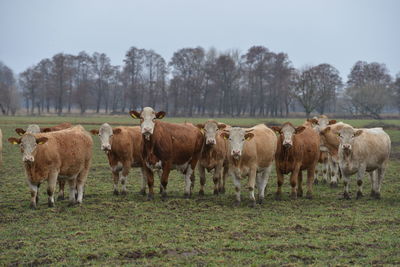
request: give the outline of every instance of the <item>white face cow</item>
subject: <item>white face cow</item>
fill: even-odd
[[[354,138],[355,138],[361,134],[362,134],[363,131],[361,130],[356,130],[353,128],[349,127],[345,127],[339,131],[340,148],[346,153],[349,154],[351,153],[353,144],[354,142]]]
[[[40,127],[36,124],[32,124],[27,127],[26,131],[21,128],[16,128],[15,131],[21,136],[25,134],[26,133],[34,134],[39,133],[40,133]]]
[[[111,151],[112,139],[112,138],[114,134],[118,134],[122,131],[121,130],[120,128],[112,129],[112,127],[107,123],[103,123],[99,129],[100,130],[91,130],[90,132],[94,135],[98,134],[101,144],[101,150],[105,152]]]
[[[197,127],[204,133],[206,142],[205,141],[206,145],[215,145],[216,143],[216,136],[218,131],[223,129],[226,128],[226,125],[221,123],[217,123],[216,121],[211,121],[207,121],[207,122],[203,124],[197,124]]]
[[[293,136],[302,132],[306,128],[303,126],[295,127],[290,123],[284,123],[282,127],[276,126],[272,126],[271,128],[275,131],[279,133],[282,137],[282,144],[284,148],[289,148],[293,146]]]
[[[239,160],[242,154],[244,142],[250,140],[254,137],[254,134],[250,132],[252,130],[247,130],[247,131],[241,128],[237,127],[232,127],[229,132],[225,132],[221,133],[221,136],[228,140],[229,140],[230,148],[230,153],[233,158],[237,160]]]
[[[156,113],[151,107],[145,107],[140,113],[134,110],[133,110],[129,112],[132,117],[136,119],[140,119],[141,132],[147,140],[150,140],[150,136],[153,134],[154,130],[155,123],[155,119],[161,119],[165,116],[166,112],[162,111]]]
[[[35,155],[35,151],[37,147],[37,145],[41,145],[47,142],[48,138],[47,137],[43,137],[37,138],[33,135],[31,134],[27,134],[22,137],[23,138],[16,139],[18,138],[9,138],[8,141],[13,144],[20,144],[22,154],[23,154],[22,160],[25,162],[33,163],[35,159],[34,157]]]

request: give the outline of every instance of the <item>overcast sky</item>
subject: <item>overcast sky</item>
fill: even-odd
[[[125,0],[64,0],[0,0],[0,60],[18,73],[44,58],[48,58],[59,52],[75,54],[83,50],[89,53],[104,52],[110,57],[113,65],[121,65],[125,52],[132,46],[154,50],[168,61],[176,50],[185,47],[201,46],[205,48],[215,47],[219,52],[238,48],[243,54],[252,45],[262,45],[274,52],[283,52],[288,54],[295,67],[328,63],[337,68],[343,77],[347,76],[353,64],[358,60],[385,63],[393,76],[400,71],[400,0],[248,0],[244,1],[224,0],[157,0]]]

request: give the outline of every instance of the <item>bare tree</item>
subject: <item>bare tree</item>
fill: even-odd
[[[7,115],[11,113],[13,115],[15,114],[19,106],[19,96],[17,91],[16,82],[13,71],[8,67],[1,62],[0,63],[0,109],[3,115]]]

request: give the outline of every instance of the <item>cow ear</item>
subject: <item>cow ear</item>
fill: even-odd
[[[162,111],[160,111],[156,113],[156,117],[157,119],[161,119],[164,118],[165,114],[166,116],[166,112]]]
[[[329,132],[331,129],[330,127],[327,127],[319,133],[324,134],[325,134]]]
[[[15,131],[17,134],[21,136],[27,132],[21,128],[16,128]]]
[[[121,133],[122,130],[119,128],[115,128],[117,129],[113,129],[113,134],[117,134]]]
[[[254,136],[254,134],[252,133],[246,133],[244,137],[246,138],[244,139],[248,141],[251,140]]]
[[[21,138],[18,139],[13,137],[9,137],[11,138],[8,138],[8,140],[10,143],[15,145],[16,144],[20,144],[21,142]]]
[[[354,135],[354,137],[356,137],[362,134],[363,132],[363,130],[357,130]]]
[[[90,133],[93,135],[98,135],[99,133],[100,132],[96,129],[92,129],[91,131],[90,129]]]
[[[41,145],[42,144],[46,143],[48,140],[48,138],[46,137],[41,137],[36,139],[36,143]]]
[[[43,132],[51,132],[51,128],[44,128],[40,131]]]
[[[271,126],[271,129],[277,133],[281,133],[281,127],[277,126]]]
[[[227,126],[227,125],[222,123],[218,123],[218,129],[221,130],[226,128]]]
[[[141,118],[140,117],[140,113],[134,110],[130,110],[132,111],[129,111],[130,116],[135,119]]]
[[[335,120],[330,120],[328,124],[329,125],[335,124],[337,121]]]
[[[226,140],[229,139],[229,133],[225,132],[223,132],[219,135],[222,137]]]
[[[304,126],[300,126],[295,129],[295,134],[298,134],[304,131],[305,129],[305,127]]]
[[[196,127],[200,129],[200,130],[204,129],[205,125],[203,124],[196,124]]]

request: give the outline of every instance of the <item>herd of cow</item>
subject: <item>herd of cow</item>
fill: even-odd
[[[338,180],[342,176],[344,185],[344,198],[349,199],[349,183],[351,175],[357,174],[358,198],[362,197],[362,184],[366,171],[370,174],[372,187],[371,196],[380,199],[380,190],[391,148],[390,138],[381,128],[357,129],[347,124],[330,120],[325,116],[306,120],[303,125],[296,127],[288,122],[280,126],[267,127],[263,123],[250,128],[233,127],[211,120],[195,125],[188,123],[168,123],[160,120],[165,116],[165,111],[155,112],[151,107],[145,107],[141,112],[129,111],[132,118],[140,120],[140,126],[128,127],[122,126],[113,128],[105,122],[99,129],[89,131],[94,135],[99,135],[102,150],[106,153],[114,180],[114,194],[126,194],[126,182],[131,167],[141,168],[142,178],[141,193],[150,199],[154,198],[154,172],[160,176],[160,192],[163,199],[167,198],[167,188],[169,173],[174,169],[182,172],[185,182],[184,196],[190,198],[194,185],[194,172],[197,166],[200,177],[200,195],[204,195],[205,173],[213,170],[214,194],[224,193],[226,174],[230,175],[234,182],[237,204],[240,203],[241,178],[248,177],[247,187],[250,194],[251,206],[256,206],[255,187],[258,191],[258,203],[263,203],[265,190],[274,162],[277,176],[277,186],[276,199],[281,198],[284,175],[290,173],[291,198],[303,197],[302,180],[302,171],[307,170],[307,198],[312,198],[312,187],[321,175],[324,181],[330,181],[332,186],[337,186]],[[81,125],[73,126],[68,122],[53,127],[41,129],[36,125],[31,125],[25,130],[19,128],[15,131],[22,137],[7,139],[11,144],[19,144],[31,194],[31,207],[35,208],[38,201],[38,192],[40,184],[47,180],[48,206],[54,206],[54,192],[58,180],[60,189],[58,197],[64,199],[64,186],[67,181],[70,187],[69,198],[71,204],[82,203],[85,182],[91,165],[93,141],[89,133]],[[120,182],[122,189],[118,190]]]

